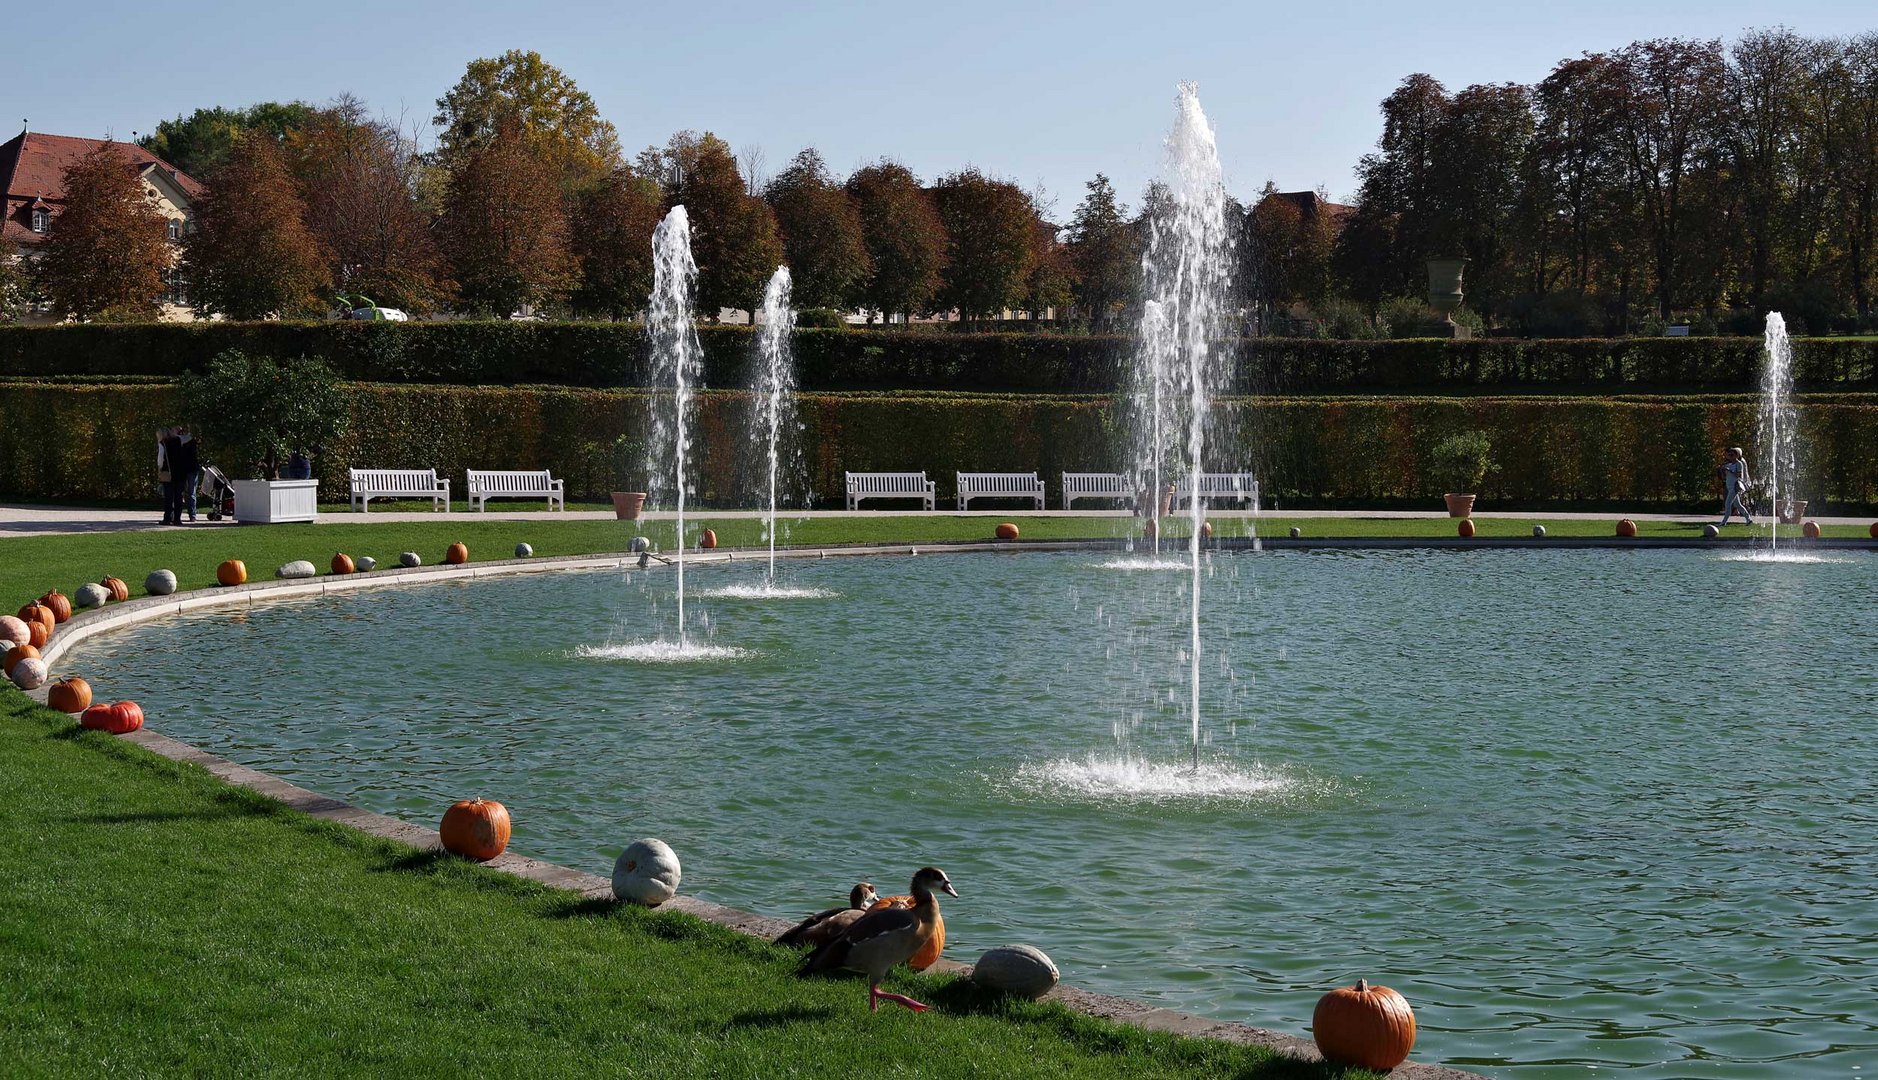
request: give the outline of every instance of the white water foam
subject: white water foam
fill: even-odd
[[[1734,562],[1795,564],[1827,564],[1850,563],[1857,560],[1849,556],[1807,554],[1789,550],[1760,550],[1749,553],[1733,554],[1718,557],[1719,561]]]
[[[753,654],[751,650],[730,646],[721,646],[689,642],[682,643],[659,640],[605,645],[582,645],[573,652],[576,657],[586,659],[662,664],[745,659]]]
[[[760,600],[777,599],[805,599],[830,598],[837,595],[834,591],[815,587],[776,585],[761,583],[724,586],[696,593],[695,597]]]
[[[1165,557],[1147,556],[1143,555],[1114,558],[1094,565],[1102,569],[1129,571],[1147,571],[1186,570],[1190,569],[1188,561]]]
[[[1292,794],[1303,786],[1298,778],[1257,764],[1247,767],[1203,759],[1199,764],[1151,761],[1132,756],[1104,756],[1093,754],[1082,760],[1065,759],[1021,765],[1013,778],[1017,785],[1035,793],[1081,800],[1109,802],[1246,802]]]

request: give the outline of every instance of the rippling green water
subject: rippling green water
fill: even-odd
[[[695,632],[749,652],[738,660],[659,665],[585,657],[582,648],[648,639],[671,617],[669,575],[562,574],[379,591],[229,614],[199,614],[86,645],[73,663],[111,696],[133,686],[157,730],[370,808],[432,822],[452,799],[478,793],[510,805],[517,849],[604,873],[626,840],[657,834],[682,854],[687,892],[785,917],[827,905],[862,877],[898,891],[919,864],[944,866],[963,894],[947,906],[950,955],[970,961],[985,946],[1030,941],[1052,953],[1070,982],[1218,1016],[1303,1032],[1316,996],[1361,974],[1404,991],[1423,1025],[1415,1056],[1517,1077],[1584,1076],[1591,1065],[1640,1077],[1849,1075],[1878,1057],[1878,893],[1875,562],[1860,555],[1804,564],[1745,563],[1702,552],[1254,553],[1218,558],[1206,581],[1206,777],[1219,794],[1112,792],[1119,770],[1087,768],[1092,757],[1174,767],[1187,757],[1182,573],[1105,569],[1098,554],[842,559],[791,565],[795,581],[836,595],[794,600],[705,599],[688,605]],[[754,567],[693,568],[698,588],[749,583]]]

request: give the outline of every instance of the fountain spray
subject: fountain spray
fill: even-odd
[[[1783,490],[1783,483],[1792,489],[1797,478],[1797,460],[1796,447],[1797,419],[1794,407],[1791,346],[1783,316],[1780,312],[1771,312],[1766,316],[1764,339],[1764,364],[1761,399],[1757,418],[1756,441],[1762,460],[1758,463],[1765,481],[1770,505],[1770,554],[1778,555],[1778,525],[1794,501],[1792,490]]]
[[[690,444],[688,418],[694,406],[695,386],[702,374],[702,351],[692,315],[697,268],[691,250],[689,221],[685,206],[674,206],[653,232],[654,284],[647,319],[655,391],[652,402],[655,437],[651,447],[653,478],[660,478],[658,454],[664,444],[672,447],[672,476],[675,492],[675,556],[677,601],[678,643],[681,650],[686,646],[685,601],[685,503],[687,492],[686,468]],[[668,402],[656,388],[669,384],[674,390]]]
[[[1131,394],[1137,483],[1148,482],[1153,514],[1158,521],[1164,474],[1184,473],[1190,480],[1188,552],[1191,576],[1189,642],[1189,711],[1194,767],[1199,765],[1200,675],[1201,535],[1206,505],[1199,495],[1211,399],[1225,380],[1226,352],[1222,345],[1231,262],[1224,187],[1214,133],[1200,105],[1195,84],[1183,83],[1178,90],[1176,122],[1166,141],[1165,201],[1150,214],[1150,230],[1143,259],[1144,303]]]
[[[781,453],[780,442],[785,432],[793,430],[795,379],[792,351],[792,340],[796,316],[791,304],[792,275],[786,266],[779,266],[768,282],[761,307],[761,324],[758,340],[761,363],[755,393],[758,426],[766,432],[768,453],[768,507],[765,519],[765,532],[770,547],[766,589],[774,589],[779,475]]]

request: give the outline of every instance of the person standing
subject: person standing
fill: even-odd
[[[1725,498],[1721,525],[1727,525],[1733,512],[1739,510],[1745,524],[1750,525],[1754,523],[1747,507],[1742,500],[1743,491],[1751,483],[1742,447],[1731,447],[1726,450],[1723,463],[1718,467],[1717,472],[1724,482]]]
[[[183,507],[187,505],[188,519],[191,523],[196,522],[197,502],[197,490],[200,473],[200,444],[186,424],[175,427],[176,445],[169,456],[171,471],[178,490],[173,524],[179,524]]]
[[[159,428],[156,433],[157,441],[157,452],[156,456],[157,476],[161,488],[164,507],[163,525],[177,524],[172,518],[175,503],[175,484],[174,473],[170,464],[170,451],[174,442],[174,431],[170,428]]]

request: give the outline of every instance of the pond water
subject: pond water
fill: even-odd
[[[468,794],[501,799],[515,816],[514,849],[604,874],[625,842],[650,834],[681,853],[687,893],[787,918],[836,902],[860,878],[897,892],[920,864],[943,866],[963,894],[947,904],[948,955],[969,962],[985,947],[1028,941],[1051,953],[1068,983],[1303,1034],[1318,995],[1361,975],[1404,991],[1422,1024],[1415,1057],[1510,1077],[1584,1076],[1590,1066],[1640,1077],[1852,1076],[1878,1057],[1878,787],[1876,560],[1850,552],[1801,563],[1761,563],[1702,551],[1530,551],[1257,552],[1217,556],[1206,571],[1202,773],[1189,776],[1183,573],[1114,569],[1103,553],[850,558],[790,564],[791,581],[824,596],[693,600],[692,631],[725,648],[721,659],[680,664],[624,660],[672,618],[668,574],[564,573],[382,590],[229,613],[199,613],[83,644],[71,663],[102,688],[135,687],[155,730],[369,808],[427,823]],[[756,566],[693,567],[697,589],[751,586]]]

